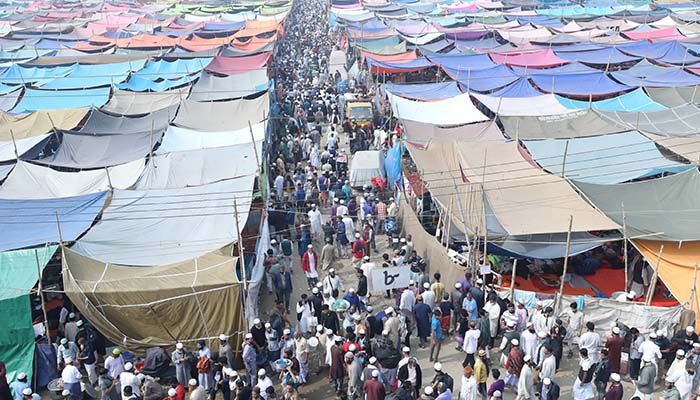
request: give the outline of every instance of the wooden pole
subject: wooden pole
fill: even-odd
[[[20,160],[19,159],[18,151],[17,147],[14,134],[12,130],[10,128],[10,132],[13,144],[14,152],[16,159]]]
[[[570,246],[572,227],[573,220],[573,216],[570,216],[570,219],[568,227],[566,244],[565,249],[565,254],[563,266],[563,271],[562,275],[560,279],[560,286],[555,306],[555,315],[557,315],[560,305],[563,294],[564,287],[565,283],[565,277],[567,273],[568,267],[568,260],[570,252]]]
[[[112,190],[114,189],[111,179],[110,175],[109,170],[106,166],[105,168],[106,174],[108,180],[108,184],[111,191]]]
[[[60,226],[59,216],[57,210],[55,213],[55,217],[57,225],[57,229],[59,237],[59,245],[62,246],[63,246],[62,234]]]
[[[689,302],[689,308],[693,310],[697,313],[700,312],[700,301],[697,297],[696,292],[697,294],[697,284],[698,266],[697,262],[694,266],[694,275]]]
[[[656,283],[658,278],[658,273],[660,266],[661,261],[664,247],[663,243],[660,247],[659,254],[656,265],[655,269],[646,297],[645,305],[649,306],[655,292]]]
[[[245,308],[248,285],[247,279],[247,275],[243,250],[243,239],[238,220],[237,202],[237,198],[234,196],[234,218],[236,230],[238,237],[238,242],[239,258],[241,269],[242,280],[243,286],[243,291],[241,294],[243,313],[245,316]],[[244,322],[246,331],[250,330],[249,329],[249,324],[248,319],[244,316],[243,320]],[[233,247],[232,252],[233,254]]]
[[[42,310],[44,319],[44,324],[46,332],[46,336],[49,344],[52,343],[49,329],[47,312],[46,309],[45,301],[43,293],[43,285],[42,281],[43,271],[39,261],[38,250],[35,248],[34,250],[37,268],[38,280],[38,284],[37,288],[39,297],[40,297]]]
[[[450,200],[446,215],[446,225],[445,234],[443,235],[445,240],[445,246],[448,250],[449,248],[450,232],[451,232],[452,224],[452,210],[454,202],[454,197],[451,197]]]
[[[561,172],[561,177],[564,178],[565,176],[565,171],[566,161],[568,153],[569,140],[568,139],[565,143],[565,147],[563,156]]]
[[[623,249],[624,259],[624,270],[625,274],[624,291],[627,292],[628,283],[629,281],[629,275],[628,252],[627,234],[626,221],[626,215],[624,207],[624,203],[622,203],[622,209],[623,231],[623,241],[624,245]]]
[[[509,295],[511,302],[514,302],[514,295],[516,275],[516,270],[518,261],[517,257],[513,262],[511,277],[510,291]]]

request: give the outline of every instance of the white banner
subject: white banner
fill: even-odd
[[[411,272],[409,266],[401,266],[403,267],[376,268],[371,271],[372,287],[372,291],[383,291],[388,289],[401,288],[409,287],[410,276]]]

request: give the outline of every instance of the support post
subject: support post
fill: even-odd
[[[17,147],[14,134],[12,130],[9,130],[11,135],[12,141],[13,142],[14,154],[17,160],[19,160],[18,150]]]
[[[234,197],[234,218],[236,230],[238,237],[237,245],[239,252],[239,259],[241,268],[241,272],[243,287],[243,292],[241,293],[241,297],[243,308],[246,303],[246,298],[248,294],[248,290],[247,273],[245,264],[245,260],[243,250],[243,239],[241,230],[239,225],[238,218],[237,203],[237,199],[238,198]],[[249,329],[249,324],[248,319],[244,317],[243,319],[244,321],[246,331],[250,330]],[[233,254],[233,247],[232,252]]]
[[[46,337],[49,344],[52,343],[48,323],[48,319],[43,291],[43,285],[42,281],[43,273],[42,268],[40,264],[38,255],[38,251],[35,247],[34,251],[36,262],[37,268],[38,284],[37,289],[41,302],[41,306],[43,314],[45,330],[46,330]]]
[[[627,234],[626,221],[626,215],[624,207],[624,203],[622,203],[622,209],[623,231],[623,240],[624,270],[625,274],[624,291],[627,292],[627,288],[629,280],[629,275],[628,252]]]
[[[510,286],[509,297],[511,302],[514,302],[514,294],[515,286],[516,270],[518,261],[517,257],[513,262],[511,277],[511,282]]]
[[[565,178],[565,173],[566,161],[568,153],[569,140],[568,139],[565,143],[565,147],[563,156],[561,172],[561,177],[564,178]]]
[[[570,252],[570,246],[572,227],[573,220],[573,216],[570,216],[570,219],[568,227],[566,243],[565,250],[565,254],[563,266],[563,271],[562,275],[560,279],[560,286],[555,305],[555,315],[557,315],[560,308],[561,299],[562,299],[565,282],[565,277],[567,273],[568,267],[568,260]]]
[[[645,305],[649,306],[655,292],[656,285],[658,278],[658,273],[660,266],[661,261],[664,247],[663,243],[660,247],[659,253],[654,273],[647,292],[645,301]]]

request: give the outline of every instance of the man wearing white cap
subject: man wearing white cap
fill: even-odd
[[[224,363],[229,368],[234,368],[234,362],[235,360],[233,354],[232,348],[228,341],[228,337],[224,334],[220,334],[219,337],[219,353],[218,351],[219,362]]]
[[[78,368],[73,365],[73,358],[65,358],[65,366],[61,373],[61,378],[64,384],[64,388],[70,391],[70,400],[77,400],[82,399],[82,394],[81,387],[80,383],[83,375],[79,372]]]
[[[654,385],[657,375],[657,367],[655,363],[655,357],[652,353],[642,354],[642,366],[640,371],[638,380],[635,382],[636,390],[634,396],[638,397],[642,400],[651,400],[654,389]]]
[[[254,341],[253,335],[251,333],[247,333],[244,338],[244,340],[242,356],[245,367],[247,371],[248,383],[252,387],[256,381],[256,377],[253,371],[256,371],[256,364],[257,354],[256,345]]]
[[[639,346],[639,350],[642,355],[642,359],[643,361],[646,355],[652,361],[649,361],[657,365],[657,360],[661,360],[662,356],[659,346],[654,342],[657,337],[656,332],[651,332],[647,337],[645,341]]]
[[[79,350],[75,343],[71,342],[66,338],[62,338],[58,347],[57,352],[57,368],[60,370],[66,358],[70,358],[76,360],[79,354]]]
[[[680,330],[673,336],[672,341],[676,344],[676,348],[684,350],[687,353],[691,351],[693,343],[698,342],[698,337],[693,326],[688,326],[684,329]]]
[[[617,373],[612,373],[610,376],[611,383],[606,392],[604,399],[607,400],[622,400],[623,398],[624,391],[623,387],[621,383],[621,376]]]
[[[270,377],[267,377],[265,369],[260,368],[257,373],[257,382],[255,386],[259,388],[262,398],[268,400],[275,400],[273,399],[268,399],[268,396],[266,392],[266,388],[273,386],[273,383]]]
[[[534,382],[532,357],[529,355],[525,355],[523,359],[523,364],[518,381],[516,400],[522,400],[533,399],[535,391]]]
[[[682,371],[685,371],[686,364],[685,351],[681,349],[678,349],[675,354],[675,357],[668,370],[666,374],[668,376],[673,376],[677,374]]]
[[[188,383],[190,393],[189,398],[191,400],[204,400],[208,397],[206,391],[203,386],[199,385],[197,379],[191,378]]]
[[[431,310],[433,310],[435,306],[435,294],[436,293],[431,290],[431,286],[428,282],[424,282],[423,287],[425,289],[421,294],[423,301],[423,303],[429,306]]]
[[[140,391],[141,382],[134,373],[134,367],[131,362],[127,362],[124,366],[125,371],[120,374],[119,379],[121,385],[122,393],[124,393],[124,388],[127,386],[131,386],[133,392],[136,396],[141,397],[141,389]]]
[[[71,312],[68,316],[68,321],[65,325],[64,330],[65,337],[71,342],[75,342],[76,337],[79,327],[77,326],[77,322],[75,313]]]
[[[302,269],[305,274],[307,278],[308,285],[310,290],[315,286],[318,281],[318,269],[320,265],[319,259],[317,253],[314,251],[312,243],[307,246],[307,251],[303,254],[301,262]]]
[[[182,343],[178,342],[176,345],[176,349],[172,352],[171,356],[171,360],[174,365],[176,369],[176,378],[179,384],[185,385],[189,380],[191,376],[190,371],[189,355],[187,351]]]
[[[529,355],[533,360],[536,356],[537,348],[538,344],[538,340],[534,325],[531,321],[526,323],[526,328],[520,335],[520,345],[525,355]]]
[[[544,378],[537,384],[535,396],[536,400],[558,400],[560,395],[560,387],[550,378]]]
[[[273,362],[280,358],[280,348],[281,350],[280,338],[278,332],[272,328],[271,324],[269,322],[264,325],[265,327],[265,336],[267,344],[266,349],[268,356],[268,361]]]
[[[323,218],[316,204],[312,204],[311,209],[307,213],[311,227],[311,231],[313,240],[317,241],[322,239],[323,233]]]
[[[621,359],[622,349],[624,346],[624,340],[620,334],[620,329],[616,326],[612,328],[612,333],[606,341],[605,346],[609,352],[609,356],[610,368],[612,373],[619,373],[621,368]]]
[[[342,282],[336,272],[334,268],[328,269],[328,274],[323,280],[323,291],[326,292],[331,293],[331,296],[338,297],[339,293],[344,291],[344,287]]]
[[[15,400],[23,400],[23,391],[29,387],[27,380],[27,376],[25,372],[21,372],[16,376],[16,380],[9,384],[10,390]],[[30,393],[31,395],[31,388]]]

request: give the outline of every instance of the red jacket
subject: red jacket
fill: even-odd
[[[318,271],[319,267],[319,260],[318,256],[316,252],[312,250],[311,252],[307,251],[303,255],[301,263],[302,269],[305,273],[307,273],[311,271],[310,262],[310,252],[313,256],[315,261],[316,270]]]
[[[365,249],[366,244],[365,240],[361,239],[356,239],[352,244],[352,249],[353,255],[356,259],[360,259],[364,257],[365,253]]]
[[[176,387],[176,394],[175,399],[178,400],[184,400],[185,398],[185,394],[186,394],[184,385],[180,384]]]

